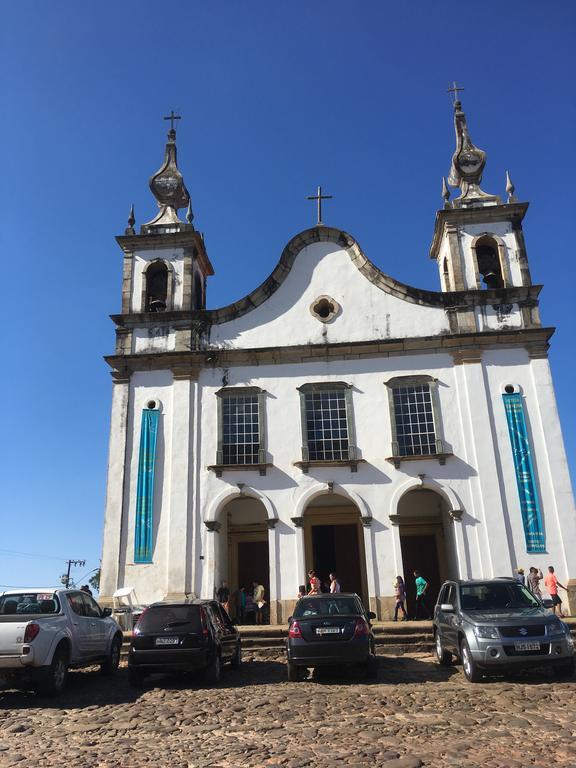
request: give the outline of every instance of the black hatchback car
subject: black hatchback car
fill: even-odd
[[[240,636],[225,610],[218,602],[209,600],[193,600],[188,602],[176,603],[161,602],[153,604],[142,613],[134,629],[128,660],[129,680],[132,685],[140,685],[147,674],[158,673],[201,670],[208,682],[216,683],[220,678],[222,665],[228,662],[235,670],[241,665],[241,643]]]
[[[339,593],[308,596],[299,599],[289,620],[289,631],[286,643],[288,671],[288,680],[295,682],[304,678],[304,669],[320,667],[339,667],[349,665],[359,666],[368,677],[375,677],[377,673],[377,663],[374,636],[370,621],[376,617],[372,612],[366,612],[359,596],[352,593]]]

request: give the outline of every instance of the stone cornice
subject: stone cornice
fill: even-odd
[[[457,227],[462,224],[480,224],[506,221],[517,227],[521,224],[528,208],[528,203],[521,202],[474,208],[453,208],[437,210],[433,238],[430,250],[430,258],[437,259],[439,247],[444,229],[449,226]]]
[[[448,334],[418,338],[374,340],[323,345],[305,345],[243,349],[210,349],[180,352],[164,352],[106,356],[105,360],[114,371],[122,372],[123,377],[128,372],[148,370],[174,370],[195,377],[201,369],[242,365],[278,364],[380,357],[427,353],[445,353],[455,356],[461,349],[466,358],[478,356],[484,351],[501,347],[522,347],[528,349],[544,350],[555,329],[550,327],[463,334]]]
[[[521,306],[532,305],[536,302],[543,286],[539,285],[532,285],[489,290],[465,291],[441,293],[418,291],[422,299],[421,304],[441,308],[447,311],[453,311],[480,306],[518,303]],[[164,325],[170,325],[182,328],[192,328],[193,325],[200,324],[206,327],[228,321],[245,313],[248,309],[240,308],[237,315],[222,314],[235,304],[223,309],[192,311],[173,311],[154,313],[140,313],[114,314],[109,316],[118,327],[131,328]],[[411,288],[414,293],[418,290]]]

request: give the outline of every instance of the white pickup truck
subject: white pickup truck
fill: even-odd
[[[100,664],[103,674],[113,674],[118,668],[123,637],[120,627],[110,615],[110,609],[101,609],[95,600],[87,593],[76,590],[48,588],[5,591],[0,596],[0,682],[11,681],[29,683],[42,692],[51,694],[61,692],[66,684],[68,669]]]

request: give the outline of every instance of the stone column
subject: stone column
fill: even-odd
[[[295,527],[296,537],[296,560],[297,570],[298,586],[306,583],[305,547],[304,538],[304,517],[295,517],[291,519]]]
[[[277,624],[281,614],[278,603],[278,570],[277,543],[278,534],[276,528],[278,521],[275,517],[267,519],[268,533],[269,559],[269,594],[268,598],[270,605],[270,624]]]
[[[375,575],[372,542],[372,517],[368,516],[361,518],[363,529],[363,539],[365,556],[367,579],[369,610],[373,611],[380,618],[376,580]]]
[[[494,424],[485,381],[481,352],[472,349],[453,352],[459,405],[462,420],[463,443],[466,462],[477,472],[469,479],[474,513],[481,526],[476,526],[482,573],[473,573],[473,577],[486,578],[504,575],[512,575],[511,533],[506,526],[507,513],[499,460],[494,443]]]
[[[189,465],[193,460],[191,449],[194,427],[191,409],[191,380],[192,372],[188,370],[175,370],[173,374],[172,397],[170,462],[171,470],[170,483],[166,586],[166,600],[184,600],[189,591],[190,577],[187,578],[191,563],[187,562],[189,549],[189,538],[192,534],[190,481]]]
[[[120,580],[120,569],[122,530],[126,522],[124,518],[124,495],[125,477],[128,470],[126,463],[129,459],[127,449],[127,431],[130,385],[130,378],[126,371],[113,371],[113,381],[111,422],[106,493],[105,513],[99,602],[104,606],[112,606],[112,594],[118,588]]]

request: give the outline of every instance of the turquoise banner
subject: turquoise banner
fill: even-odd
[[[134,559],[135,563],[152,563],[153,533],[153,514],[154,480],[159,411],[146,409],[142,413],[137,486],[135,530],[135,550]]]
[[[525,536],[527,552],[532,553],[545,552],[545,540],[538,497],[524,412],[524,406],[521,394],[502,394],[504,403],[511,442]]]

